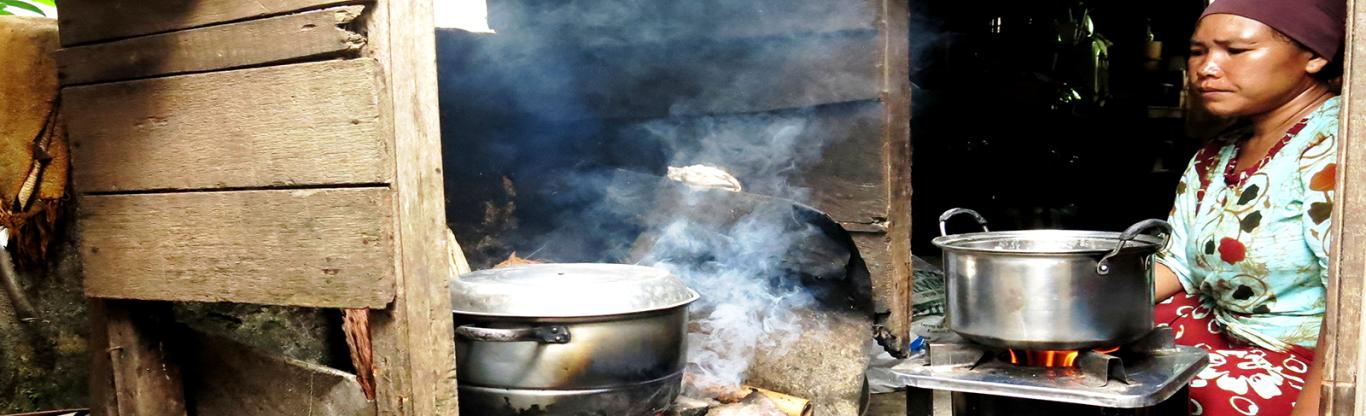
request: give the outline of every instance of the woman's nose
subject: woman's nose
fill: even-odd
[[[1195,73],[1201,77],[1214,77],[1222,74],[1222,69],[1214,59],[1207,55],[1207,56],[1193,60]]]

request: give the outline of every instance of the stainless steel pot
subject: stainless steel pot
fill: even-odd
[[[1055,230],[992,232],[987,230],[985,218],[973,211],[959,208],[947,211],[940,217],[941,235],[932,241],[945,252],[943,259],[948,291],[946,320],[949,328],[972,341],[991,346],[1031,350],[1073,350],[1121,345],[1135,340],[1153,329],[1153,280],[1152,257],[1166,242],[1166,238],[1140,234],[1148,229],[1159,229],[1170,236],[1170,226],[1162,220],[1146,220],[1135,224],[1122,233]],[[982,226],[983,232],[947,236],[944,222],[957,214],[970,214]]]
[[[479,271],[462,275],[451,282],[461,414],[470,415],[651,415],[670,406],[679,392],[686,351],[687,306],[699,296],[670,273],[650,267],[610,264],[540,264]]]

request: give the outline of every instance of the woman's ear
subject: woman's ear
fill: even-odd
[[[1305,67],[1305,71],[1310,74],[1317,74],[1325,69],[1329,63],[1329,60],[1320,56],[1316,55],[1307,62]]]

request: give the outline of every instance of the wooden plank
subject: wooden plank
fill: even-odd
[[[324,366],[270,354],[230,340],[193,331],[187,339],[187,361],[185,379],[186,393],[192,400],[194,413],[200,415],[232,415],[237,416],[300,415],[375,416],[375,404],[366,399],[354,375]]]
[[[341,0],[278,0],[266,2],[246,2],[231,0],[200,0],[192,2],[168,0],[111,1],[107,0],[63,0],[58,20],[62,28],[60,35],[62,46],[69,46],[121,38],[159,33],[267,16],[314,8],[353,2]]]
[[[390,189],[362,188],[81,196],[78,221],[82,231],[81,253],[88,297],[183,301],[230,302],[341,308],[382,308],[395,298],[393,259],[396,248],[392,229],[393,209]]]
[[[875,307],[875,313],[891,313],[883,305],[879,305],[877,297],[890,291],[891,279],[877,277],[880,276],[890,276],[892,272],[892,261],[891,254],[887,251],[888,244],[886,232],[851,232],[850,234],[872,278]]]
[[[893,354],[902,355],[907,353],[911,328],[910,318],[913,311],[911,255],[911,176],[909,46],[909,12],[907,0],[881,0],[879,15],[879,41],[881,45],[881,97],[884,113],[883,119],[884,133],[883,152],[887,197],[887,236],[891,262],[891,273],[883,276],[891,280],[882,284],[890,290],[875,295],[875,307],[885,305],[892,313],[880,324],[890,332],[891,337],[882,336],[880,340]]]
[[[887,217],[888,195],[883,163],[883,105],[875,100],[816,108],[810,126],[816,128],[812,135],[822,135],[824,151],[814,165],[800,173],[794,182],[811,190],[809,203],[842,223],[871,226],[885,223]]]
[[[371,58],[267,67],[66,88],[63,96],[74,159],[79,166],[72,174],[80,192],[105,192],[350,184],[389,184],[393,174],[392,148],[379,120],[379,99],[376,90],[377,63]]]
[[[342,28],[360,15],[364,6],[343,6],[290,15],[127,39],[113,42],[61,49],[56,53],[59,76],[64,86],[184,73],[209,71],[357,53],[365,41],[365,36]]]
[[[395,146],[395,221],[400,257],[396,259],[398,295],[391,307],[371,314],[378,414],[384,415],[454,415],[458,413],[454,342],[448,282],[451,275],[445,218],[437,80],[435,33],[432,16],[432,0],[383,0],[378,3],[365,28],[373,43],[365,52],[379,60],[384,68],[383,120],[391,125]]]
[[[93,416],[119,416],[116,390],[115,386],[108,332],[107,313],[104,305],[105,301],[100,299],[87,299],[88,314],[91,334],[88,338],[88,350],[91,357],[89,375],[90,402],[88,407]]]
[[[1340,130],[1338,146],[1338,176],[1332,228],[1331,256],[1329,265],[1328,314],[1323,330],[1327,332],[1325,340],[1329,345],[1319,347],[1325,364],[1320,411],[1328,410],[1335,414],[1362,414],[1356,403],[1366,403],[1361,396],[1365,391],[1356,388],[1358,377],[1366,360],[1362,355],[1366,350],[1361,348],[1363,320],[1366,316],[1361,313],[1363,292],[1366,288],[1362,281],[1366,274],[1366,214],[1361,211],[1366,208],[1366,162],[1366,116],[1359,110],[1366,107],[1366,24],[1366,9],[1353,0],[1349,2],[1350,11],[1348,20],[1345,68],[1344,98],[1340,110]]]
[[[459,31],[440,31],[440,67],[457,69],[461,75],[442,79],[443,111],[468,114],[513,115],[533,120],[578,120],[612,118],[647,118],[772,111],[878,98],[880,79],[876,31],[861,31],[743,40],[645,44],[602,48],[568,48],[543,42],[521,42],[495,34],[475,34]]]
[[[493,0],[488,3],[489,25],[501,36],[533,39],[538,38],[573,46],[590,48],[650,43],[785,36],[875,29],[877,0],[838,1],[824,0],[771,0],[739,1],[723,0],[659,1],[542,0]]]
[[[171,316],[167,305],[154,303],[124,302],[106,302],[104,308],[111,366],[118,411],[120,415],[186,415],[186,407],[179,360],[175,353],[176,349],[171,342],[174,338],[165,321]]]

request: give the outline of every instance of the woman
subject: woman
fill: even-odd
[[[1229,133],[1199,151],[1183,175],[1169,221],[1174,227],[1171,244],[1158,257],[1156,291],[1158,323],[1172,326],[1180,343],[1210,350],[1210,366],[1191,383],[1192,414],[1211,415],[1317,415],[1321,365],[1313,360],[1325,309],[1330,215],[1333,201],[1339,107],[1333,82],[1339,72],[1345,13],[1345,0],[1217,0],[1203,13],[1191,42],[1190,83],[1204,109],[1219,117],[1239,119],[1246,128]]]

